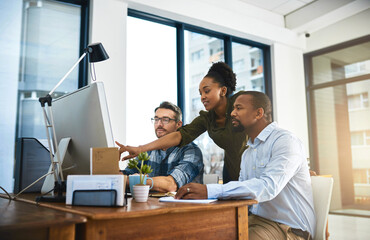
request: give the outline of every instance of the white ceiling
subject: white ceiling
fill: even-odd
[[[261,8],[265,9],[284,16],[298,9],[306,6],[312,2],[316,1],[314,0],[239,0],[241,1],[255,6]]]
[[[284,17],[285,21],[285,27],[298,33],[312,33],[337,22],[370,8],[370,0],[238,0],[244,3],[278,14]]]

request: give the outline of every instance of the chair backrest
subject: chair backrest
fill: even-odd
[[[332,194],[333,182],[333,178],[331,177],[315,176],[311,176],[311,182],[313,194],[314,207],[316,215],[316,232],[314,240],[325,240],[326,227],[328,216],[331,198]]]
[[[217,184],[219,180],[219,176],[216,174],[204,174],[203,177],[203,184]]]

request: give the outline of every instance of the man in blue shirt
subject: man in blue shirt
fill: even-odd
[[[241,167],[239,181],[230,182],[224,185],[212,184],[205,185],[197,184],[187,184],[178,190],[176,198],[211,198],[228,199],[232,198],[243,199],[256,199],[259,203],[251,207],[249,221],[249,239],[313,239],[316,225],[311,184],[305,150],[300,140],[291,133],[278,127],[276,122],[271,122],[271,103],[268,97],[263,92],[247,91],[241,95],[235,100],[234,109],[231,114],[234,131],[245,131],[249,137],[247,145],[249,146],[242,155]]]
[[[203,164],[202,153],[198,146],[193,143],[191,143],[181,148],[177,147],[171,147],[167,149],[155,150],[147,152],[150,157],[150,159],[145,163],[151,166],[154,171],[148,175],[153,179],[153,190],[161,192],[168,192],[175,191],[182,186],[188,183],[193,182],[202,183],[203,171]],[[158,138],[162,137],[170,133],[175,131],[182,126],[182,113],[179,107],[169,102],[163,102],[155,110],[155,115],[152,119],[154,125],[155,133]],[[127,168],[122,172],[126,175],[130,175],[138,172],[137,169],[131,169]],[[151,181],[149,178],[146,183],[151,186]],[[117,144],[122,147],[118,142]]]

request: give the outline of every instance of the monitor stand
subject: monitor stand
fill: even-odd
[[[59,172],[57,172],[57,174],[50,174],[45,178],[41,191],[41,193],[49,196],[45,196],[37,197],[36,199],[37,203],[38,201],[49,202],[65,202],[65,196],[63,196],[63,192],[67,191],[66,190],[66,185],[65,181],[62,181],[59,176]],[[60,158],[59,163],[61,169],[63,161],[68,148],[69,143],[71,140],[71,138],[62,138],[58,146],[58,149]],[[55,153],[53,161],[54,163],[51,163],[48,173],[51,173],[53,170],[53,166],[51,166],[56,162],[58,166],[58,158],[57,160],[58,153]],[[55,175],[57,175],[59,179],[55,179]],[[58,195],[54,195],[54,191],[56,191]]]
[[[65,192],[66,192],[66,185],[65,181],[61,181],[59,184],[56,180],[55,184],[54,191],[58,193],[55,196],[54,194],[51,196],[40,196],[36,197],[36,202],[64,202],[66,201],[66,197],[62,194]]]

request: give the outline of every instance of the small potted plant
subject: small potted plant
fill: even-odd
[[[149,185],[146,185],[146,174],[148,174],[152,172],[151,166],[144,164],[144,161],[148,161],[150,158],[147,152],[142,152],[137,156],[137,160],[136,158],[132,159],[129,160],[128,164],[128,168],[132,169],[136,168],[139,172],[140,176],[140,184],[137,184],[133,186],[133,194],[135,197],[135,201],[138,202],[146,202],[148,198],[150,187],[149,189]],[[139,163],[140,160],[141,164],[140,168],[138,167]]]

